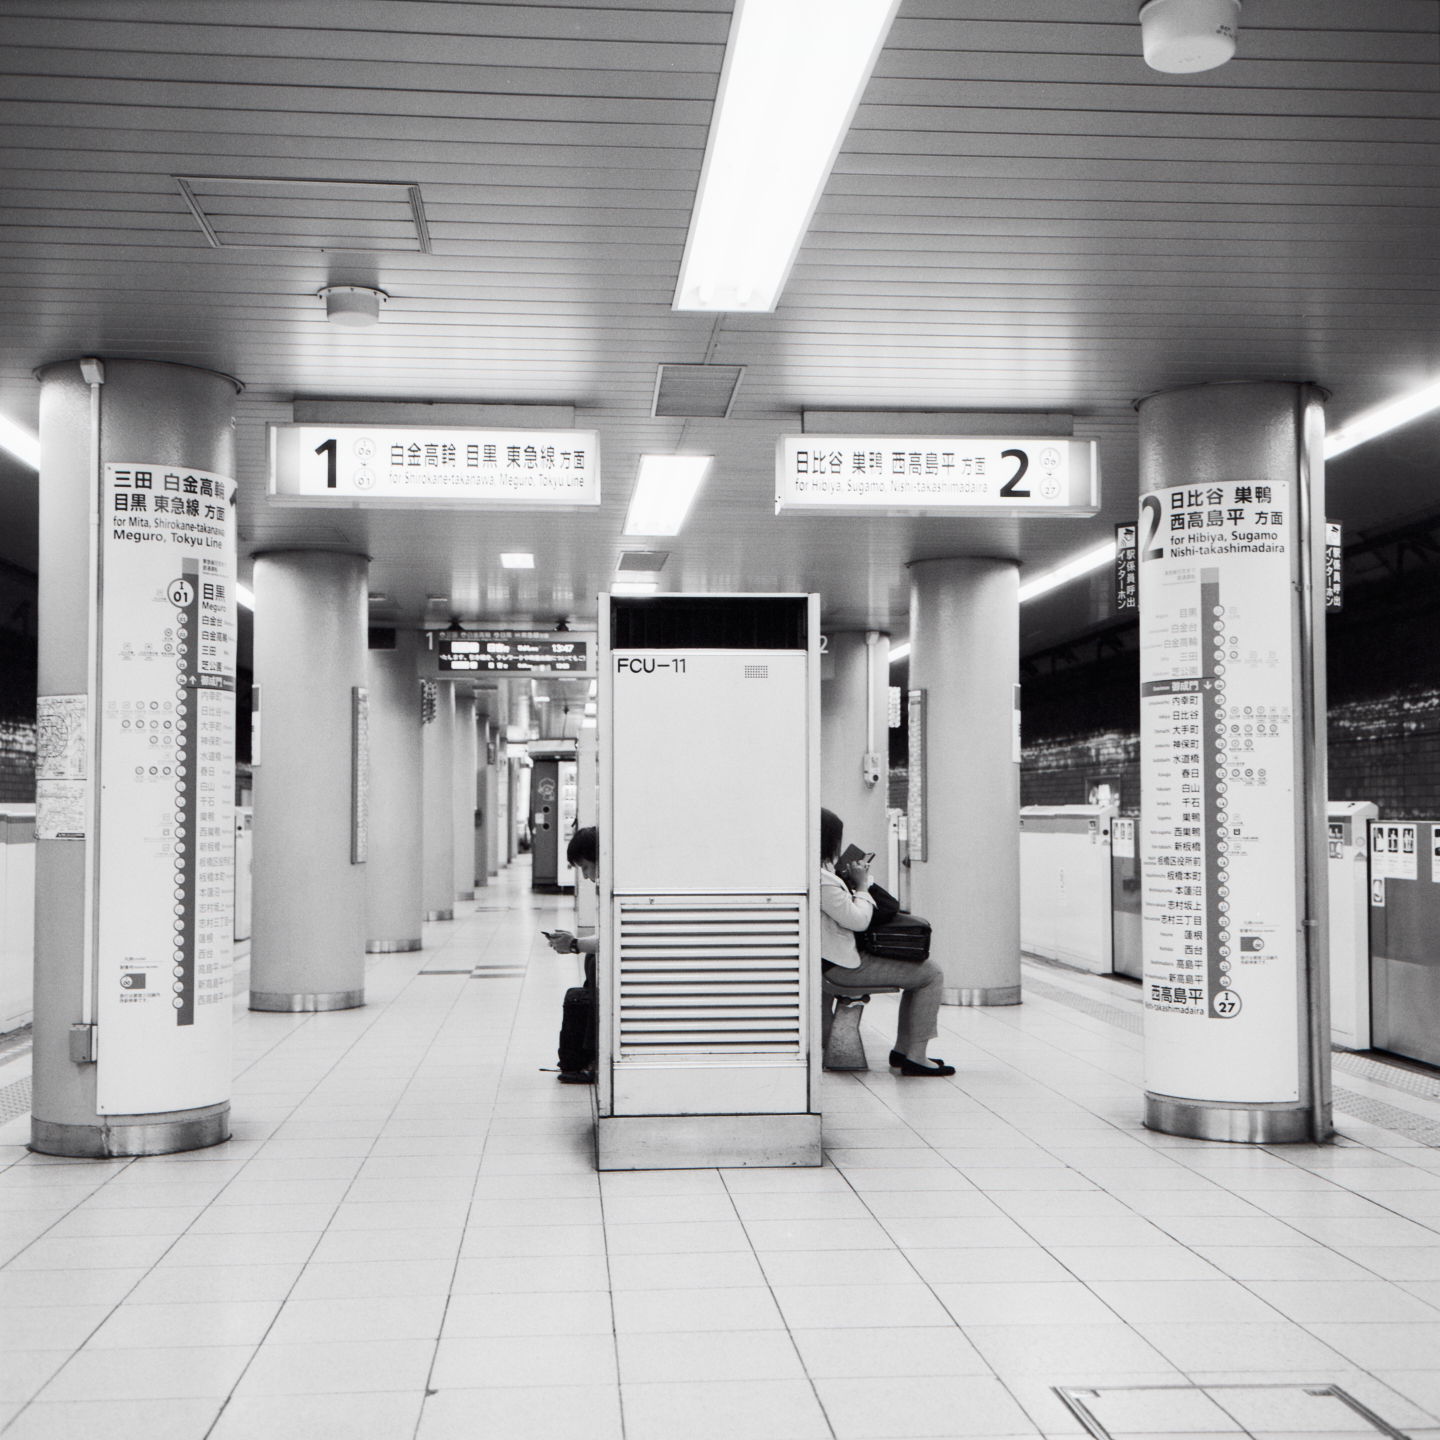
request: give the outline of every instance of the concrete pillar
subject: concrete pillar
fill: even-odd
[[[475,858],[476,854],[474,820],[477,771],[475,696],[473,690],[455,688],[455,721],[453,751],[454,776],[452,802],[454,834],[455,899],[472,901],[475,897]]]
[[[423,799],[422,740],[422,688],[416,672],[421,640],[416,631],[395,631],[395,649],[368,651],[370,762],[369,801],[369,848],[367,864],[367,951],[377,953],[420,950],[423,911],[422,812]]]
[[[453,919],[455,898],[454,765],[455,694],[454,683],[436,680],[422,732],[423,800],[424,919],[432,921]]]
[[[41,372],[36,911],[32,1147],[41,1153],[82,1157],[162,1154],[217,1144],[230,1134],[230,954],[234,856],[210,832],[233,831],[234,717],[234,401],[238,383],[220,374],[161,362],[70,360]],[[195,521],[172,522],[171,502],[193,500]]]
[[[1274,381],[1190,386],[1148,397],[1140,407],[1139,585],[1141,649],[1142,872],[1146,1125],[1169,1134],[1251,1143],[1326,1140],[1332,1132],[1328,1000],[1323,392],[1310,385]]]
[[[1011,560],[932,559],[912,564],[910,686],[910,843],[912,909],[934,925],[932,957],[946,969],[945,1004],[1009,1005],[1020,1001],[1019,886],[1019,760],[1015,713],[1019,641],[1018,570]]]
[[[254,766],[253,926],[250,1009],[266,1011],[315,1011],[353,1008],[364,1004],[366,924],[366,868],[356,820],[360,768],[369,771],[362,753],[357,763],[357,692],[364,694],[367,680],[367,557],[319,550],[260,554],[255,561],[255,680],[261,691],[260,762]]]
[[[873,880],[895,893],[898,888],[889,873],[887,836],[889,636],[873,632],[837,632],[828,635],[828,649],[822,660],[821,709],[821,803],[844,820],[846,840],[876,853],[871,872]]]

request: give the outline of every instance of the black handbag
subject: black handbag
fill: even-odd
[[[898,901],[877,885],[872,885],[869,890],[875,902],[875,914],[866,930],[856,933],[855,939],[858,951],[878,958],[919,963],[929,959],[932,925],[923,918],[900,910]]]
[[[871,923],[865,928],[870,931],[894,919],[900,910],[899,901],[881,886],[872,883],[868,890],[874,906]]]

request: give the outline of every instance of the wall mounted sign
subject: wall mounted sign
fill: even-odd
[[[1292,590],[1296,528],[1290,483],[1225,483],[1147,493],[1140,506],[1141,705],[1143,929],[1147,1091],[1245,1104],[1297,1100],[1298,1055],[1297,729]]]
[[[1098,442],[1055,437],[820,436],[807,434],[780,436],[776,452],[776,512],[803,511],[857,514],[935,514],[958,513],[1003,516],[1033,514],[1091,516],[1100,508]]]
[[[1115,526],[1116,545],[1115,568],[1115,607],[1118,612],[1137,610],[1139,605],[1137,543],[1137,525],[1129,523]]]
[[[924,862],[927,858],[926,723],[926,689],[909,689],[907,695],[908,758],[907,809],[908,858],[912,861]]]
[[[581,675],[593,673],[589,642],[585,639],[552,632],[469,631],[457,636],[443,635],[436,640],[439,673],[469,673],[547,675]]]
[[[1325,525],[1326,544],[1325,549],[1325,608],[1328,613],[1337,613],[1343,611],[1343,532],[1341,523],[1327,521]]]
[[[97,953],[98,1109],[101,1113],[153,1113],[218,1103],[229,1096],[234,867],[235,619],[235,481],[228,477],[157,464],[106,465],[101,498],[98,871]]]
[[[600,457],[598,432],[573,430],[540,431],[299,423],[269,425],[269,494],[275,503],[300,505],[469,507],[475,505],[515,508],[599,506],[600,502]]]

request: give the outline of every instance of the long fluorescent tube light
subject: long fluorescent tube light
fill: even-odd
[[[735,7],[700,180],[675,295],[674,309],[686,311],[773,311],[898,8],[899,0],[739,0]]]
[[[1111,539],[1092,549],[1084,552],[1055,568],[1039,575],[1033,580],[1020,586],[1018,596],[1020,603],[1024,603],[1050,591],[1068,582],[1097,570],[1114,561],[1116,550],[1115,540]]]
[[[237,603],[242,606],[253,611],[254,607],[254,598],[253,591],[246,586],[237,584],[235,588]]]
[[[657,593],[659,588],[657,581],[615,580],[610,587],[610,593],[622,595],[648,595]]]
[[[908,657],[911,649],[911,642],[907,641],[891,648],[888,653],[889,662],[893,664]]]
[[[623,533],[632,536],[670,536],[678,534],[713,458],[709,456],[642,455]]]
[[[501,568],[512,569],[535,569],[534,554],[526,552],[509,552],[500,554]]]
[[[1325,436],[1325,459],[1333,459],[1367,441],[1395,429],[1440,407],[1440,381],[1364,412]]]
[[[33,469],[39,470],[40,460],[40,446],[38,437],[32,432],[6,417],[0,415],[0,447]]]

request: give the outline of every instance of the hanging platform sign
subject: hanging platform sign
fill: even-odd
[[[1298,770],[1293,586],[1297,536],[1291,483],[1228,483],[1169,489],[1142,496],[1139,519],[1140,580],[1143,933],[1147,1090],[1156,1094],[1247,1104],[1298,1100],[1299,911],[1296,800]]]
[[[1094,441],[1051,437],[824,436],[782,435],[776,450],[776,510],[854,514],[966,514],[1010,517],[1029,514],[1092,516],[1100,507],[1098,444]]]
[[[297,423],[269,425],[269,495],[275,503],[300,505],[472,507],[533,508],[598,506],[600,502],[600,461],[598,432],[577,430],[535,431]]]
[[[236,483],[229,477],[155,464],[106,465],[101,498],[100,579],[98,888],[96,990],[98,1035],[97,1109],[104,1114],[140,1114],[194,1108],[229,1098],[234,869],[235,619]]]

